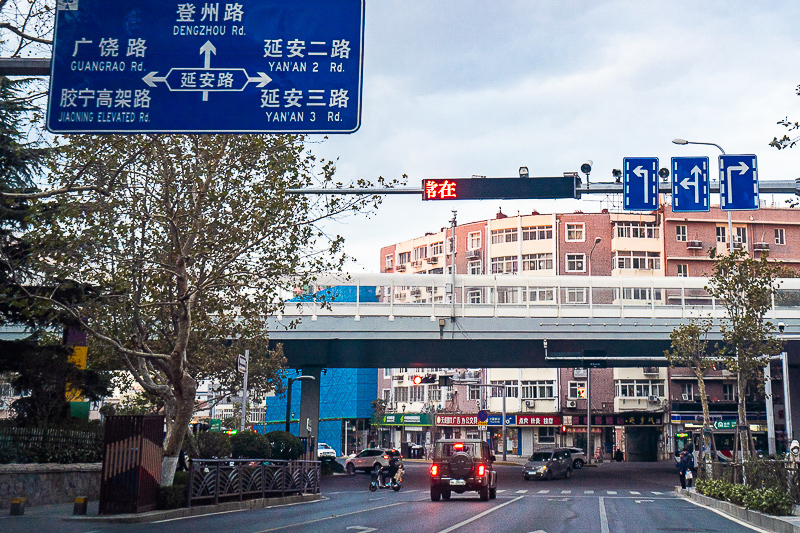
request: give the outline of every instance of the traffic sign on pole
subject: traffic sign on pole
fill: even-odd
[[[226,2],[165,2],[161,0],[59,0],[57,4],[47,121],[49,131],[61,133],[352,133],[360,126],[365,0],[242,0]]]
[[[240,373],[245,373],[247,369],[248,363],[247,358],[243,355],[239,354],[237,358],[237,368]]]
[[[710,211],[709,165],[709,157],[673,157],[671,161],[672,165],[672,212]]]
[[[720,205],[722,210],[757,210],[759,205],[758,190],[757,160],[755,154],[741,155],[728,154],[719,156]]]
[[[623,187],[624,209],[633,210],[656,210],[658,201],[658,158],[650,157],[646,158],[623,158]]]
[[[713,425],[715,429],[731,429],[735,428],[737,424],[735,420],[726,420],[722,421],[714,421]]]

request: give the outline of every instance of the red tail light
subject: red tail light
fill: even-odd
[[[438,465],[435,464],[431,466],[430,472],[431,476],[437,476],[438,474]]]
[[[454,449],[461,450],[464,448],[464,444],[462,443],[455,443],[454,445]]]
[[[480,478],[481,477],[485,475],[485,465],[481,464],[482,465],[478,465],[477,470],[477,474]]]
[[[383,459],[388,460],[389,458],[389,456],[387,455],[383,455]]]

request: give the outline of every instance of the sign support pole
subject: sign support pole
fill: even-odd
[[[586,389],[587,407],[587,446],[586,456],[587,464],[592,464],[592,460],[591,447],[592,445],[591,434],[591,374],[592,370],[590,366],[587,365],[587,385]]]
[[[244,431],[246,422],[246,409],[248,398],[248,389],[247,391],[248,383],[249,361],[249,349],[245,349],[244,360],[245,358],[245,368],[243,378],[242,406],[240,427],[240,431]]]
[[[767,432],[768,446],[768,454],[774,457],[776,453],[776,438],[775,431],[774,410],[772,398],[771,367],[771,360],[767,358],[767,363],[764,368],[764,380],[766,403]]]

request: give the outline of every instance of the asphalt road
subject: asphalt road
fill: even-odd
[[[211,532],[305,532],[346,533],[394,532],[401,533],[447,533],[454,531],[469,533],[644,532],[717,532],[731,533],[759,531],[678,497],[674,490],[678,479],[671,464],[613,463],[576,471],[572,478],[549,481],[523,481],[521,465],[498,465],[498,494],[495,500],[480,502],[477,493],[453,494],[451,501],[431,502],[429,494],[427,462],[406,462],[406,476],[402,491],[380,490],[374,493],[368,491],[370,476],[365,474],[339,475],[323,478],[322,491],[324,499],[320,501],[253,511],[243,511],[145,524],[115,524],[60,521],[49,525],[36,519],[36,514],[0,520],[0,528],[8,533],[41,531],[54,532],[126,531],[147,532],[188,531],[192,533]]]

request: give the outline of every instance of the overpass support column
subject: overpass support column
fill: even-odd
[[[306,367],[302,368],[302,375],[310,375],[316,379],[301,380],[301,400],[299,422],[299,436],[304,437],[313,437],[314,441],[314,446],[311,451],[313,459],[316,459],[316,445],[319,441],[319,417],[320,389],[321,367]]]

